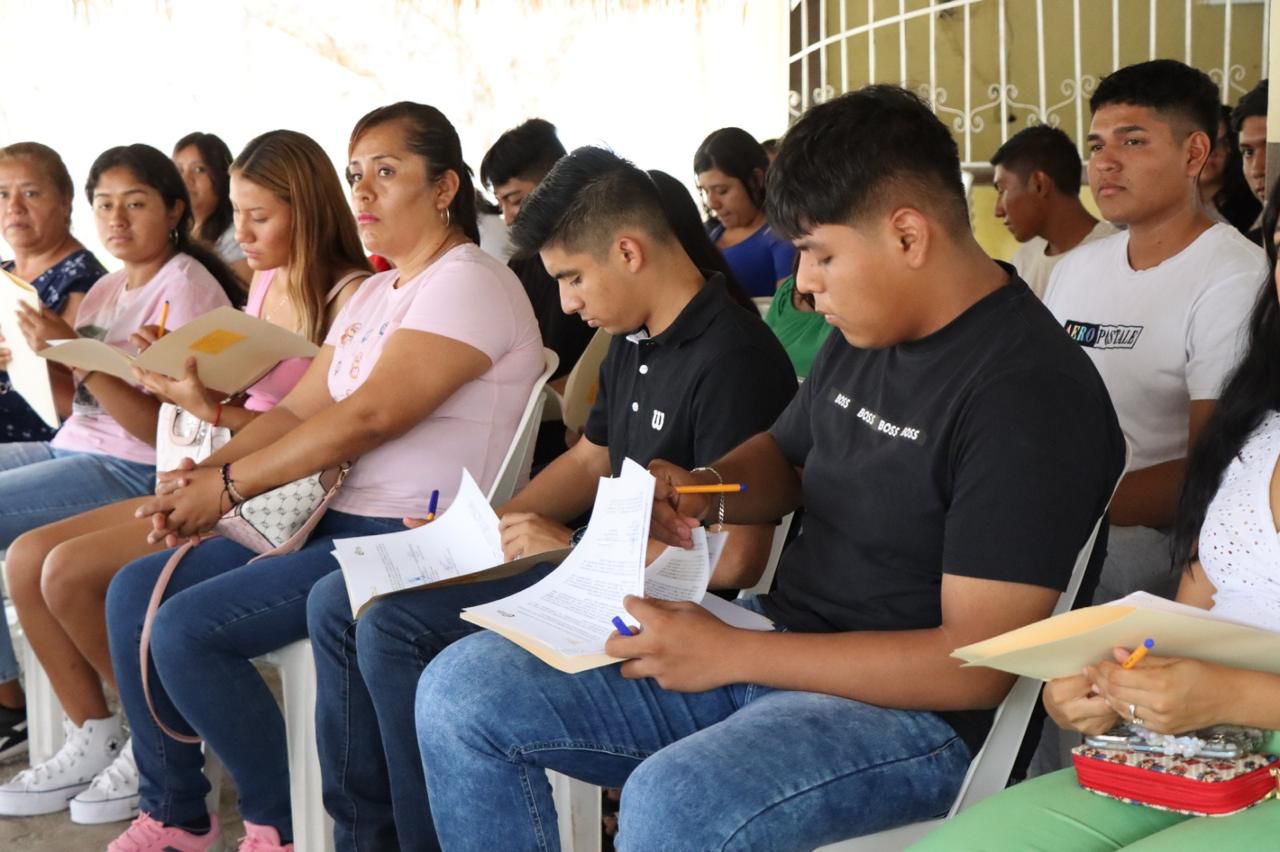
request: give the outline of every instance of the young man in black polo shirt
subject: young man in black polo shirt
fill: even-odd
[[[611,787],[623,783],[618,849],[805,849],[945,813],[1014,678],[988,669],[961,669],[954,648],[1049,616],[1123,466],[1123,439],[1099,375],[1020,279],[982,253],[969,229],[955,142],[925,105],[903,89],[876,85],[810,109],[788,133],[768,176],[770,225],[794,237],[801,259],[797,283],[835,328],[795,399],[775,424],[700,471],[662,461],[651,466],[659,481],[652,529],[672,543],[690,543],[689,529],[712,510],[707,498],[674,499],[673,484],[742,481],[750,487],[728,499],[728,520],[752,524],[805,505],[805,529],[784,555],[775,590],[757,605],[785,631],[759,632],[731,628],[695,606],[632,598],[627,604],[640,633],[611,639],[606,651],[628,662],[575,675],[560,673],[494,633],[471,636],[442,653],[425,672],[418,690],[421,747],[439,837],[449,850],[556,848],[555,821],[545,767]]]
[[[784,350],[757,315],[732,301],[720,274],[706,278],[690,257],[715,252],[696,220],[690,233],[674,233],[662,196],[649,175],[607,151],[582,148],[561,160],[526,202],[512,234],[519,251],[538,252],[559,283],[564,308],[617,335],[600,370],[600,389],[582,440],[544,470],[514,499],[501,509],[504,550],[509,558],[563,548],[572,532],[562,524],[590,509],[601,476],[617,475],[627,456],[643,464],[662,456],[692,467],[712,460],[772,422],[795,394],[796,380]],[[461,608],[502,598],[543,578],[551,566],[541,566],[514,578],[396,595],[377,602],[355,624],[339,573],[317,583],[308,601],[308,622],[317,665],[317,727],[327,809],[334,816],[339,849],[436,849],[414,734],[414,693],[421,670],[444,646],[477,628],[459,619]],[[753,526],[732,527],[712,585],[729,588],[755,583],[767,559],[775,518]]]

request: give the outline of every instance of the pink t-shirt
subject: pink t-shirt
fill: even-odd
[[[246,391],[245,409],[254,412],[265,412],[275,407],[299,381],[311,363],[312,358],[292,358],[281,362]],[[265,272],[257,287],[251,294],[245,308],[246,313],[258,318],[262,318],[262,308],[267,293],[275,277],[275,269]]]
[[[211,310],[230,303],[218,282],[203,265],[188,255],[179,253],[172,258],[143,286],[133,290],[126,290],[127,279],[125,270],[108,273],[94,284],[78,308],[74,325],[79,336],[97,339],[129,352],[137,351],[129,342],[129,335],[148,324],[158,324],[163,304],[167,300],[170,304],[166,322],[168,329],[174,329]],[[52,445],[58,448],[109,455],[142,464],[155,464],[155,447],[132,436],[102,408],[85,386],[79,385],[76,389],[71,416],[53,438]]]
[[[452,501],[462,468],[468,469],[483,491],[489,488],[508,449],[536,379],[543,370],[543,350],[536,319],[518,278],[503,264],[483,252],[478,246],[469,243],[453,248],[422,273],[396,289],[398,270],[372,275],[350,299],[331,327],[326,343],[335,349],[327,387],[337,402],[353,394],[375,369],[386,341],[400,328],[432,333],[461,341],[483,352],[493,363],[487,373],[465,385],[406,433],[359,458],[331,506],[336,510],[369,517],[422,516],[432,490],[440,490],[442,508]]]

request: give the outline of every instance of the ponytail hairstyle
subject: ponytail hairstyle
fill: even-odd
[[[1263,285],[1249,322],[1248,345],[1246,352],[1227,382],[1189,457],[1172,540],[1172,556],[1175,569],[1188,566],[1198,553],[1197,544],[1209,505],[1219,489],[1223,475],[1250,435],[1270,412],[1280,411],[1280,304],[1276,284],[1277,250],[1274,237],[1280,201],[1280,182],[1276,182],[1270,195],[1263,221],[1264,243],[1269,260],[1269,277]]]
[[[702,222],[698,208],[688,190],[678,179],[660,170],[649,170],[648,174],[657,190],[661,205],[675,235],[685,252],[699,269],[708,272],[718,272],[725,278],[729,296],[756,317],[760,317],[759,310],[743,289],[720,251],[711,240]]]
[[[270,192],[290,207],[291,221],[287,292],[301,322],[300,333],[319,346],[327,334],[328,296],[337,275],[356,270],[372,271],[363,251],[341,182],[331,160],[314,140],[304,134],[289,130],[276,130],[261,135],[249,142],[231,166],[231,173]]]
[[[174,156],[187,147],[195,147],[208,170],[208,175],[217,198],[216,207],[201,225],[196,237],[211,245],[215,244],[225,231],[233,226],[233,212],[229,192],[229,172],[232,162],[232,156],[229,148],[223,140],[211,133],[193,132],[181,138],[174,148]]]
[[[102,153],[91,166],[85,187],[86,195],[92,206],[94,192],[103,173],[115,168],[125,168],[141,183],[155,190],[161,197],[167,209],[171,210],[181,201],[183,213],[170,237],[176,253],[185,253],[204,266],[217,281],[233,305],[240,307],[244,306],[246,294],[240,281],[231,269],[209,248],[192,238],[191,230],[193,219],[189,197],[180,173],[171,159],[160,151],[148,145],[137,143],[131,145],[114,147]]]
[[[476,194],[471,171],[463,159],[459,137],[454,127],[443,113],[434,107],[407,101],[402,101],[370,111],[358,121],[351,134],[349,146],[353,147],[362,135],[373,128],[395,121],[404,122],[406,147],[426,161],[428,180],[435,181],[448,171],[452,171],[458,176],[459,186],[448,208],[450,222],[460,228],[467,238],[478,245],[480,240],[476,209]]]

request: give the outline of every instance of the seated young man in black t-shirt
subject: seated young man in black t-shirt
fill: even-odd
[[[814,107],[788,132],[768,177],[770,225],[793,237],[801,258],[797,282],[835,328],[794,401],[774,425],[698,472],[679,462],[650,465],[658,480],[652,529],[670,543],[689,545],[691,528],[712,511],[711,499],[673,496],[676,483],[745,482],[749,490],[728,498],[728,520],[756,524],[805,504],[805,529],[783,556],[773,593],[755,600],[781,630],[765,633],[732,628],[694,605],[629,598],[639,635],[611,637],[606,650],[623,665],[564,675],[493,632],[471,636],[442,653],[425,672],[418,689],[419,738],[438,835],[449,850],[556,848],[556,820],[545,768],[611,787],[623,783],[618,849],[802,849],[946,813],[1013,677],[989,669],[962,669],[953,649],[1049,616],[1123,466],[1124,440],[1098,373],[1019,278],[984,255],[969,229],[956,146],[947,130],[918,98],[897,87],[874,86]]]
[[[525,203],[512,235],[519,251],[538,252],[558,281],[564,307],[617,335],[600,370],[600,389],[583,439],[544,470],[515,498],[500,509],[504,550],[509,559],[563,548],[572,534],[563,524],[591,507],[600,477],[618,474],[626,457],[643,464],[661,456],[691,467],[711,461],[772,422],[795,395],[796,379],[784,350],[756,313],[732,301],[720,272],[703,273],[723,263],[695,216],[674,206],[694,204],[688,193],[665,194],[654,177],[601,149],[580,149],[562,159]],[[551,566],[542,566],[510,579],[404,593],[377,601],[354,623],[340,573],[317,583],[308,599],[308,625],[317,664],[317,729],[326,807],[333,816],[339,848],[424,850],[435,846],[421,763],[415,747],[414,694],[422,668],[447,644],[477,629],[459,618],[460,609],[504,597],[545,577]],[[767,560],[776,518],[732,528],[711,584],[732,589],[756,582]],[[585,221],[592,224],[582,252],[576,237],[558,237]]]

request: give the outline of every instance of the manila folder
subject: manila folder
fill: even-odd
[[[1140,592],[1114,602],[1064,613],[956,650],[952,655],[965,661],[967,665],[982,666],[1046,681],[1079,673],[1085,666],[1112,659],[1113,647],[1134,648],[1150,637],[1155,642],[1152,654],[1167,657],[1184,657],[1241,668],[1280,674],[1280,633],[1217,617],[1209,611],[1176,603]]]

